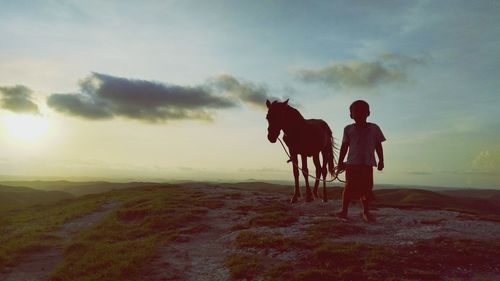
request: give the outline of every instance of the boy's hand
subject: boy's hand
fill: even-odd
[[[383,161],[379,161],[377,169],[380,171],[382,171],[384,167],[384,162]]]
[[[345,170],[345,162],[342,162],[338,163],[337,171],[340,172]]]

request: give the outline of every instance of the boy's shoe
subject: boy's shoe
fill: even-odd
[[[363,220],[367,223],[375,222],[376,221],[374,217],[371,214],[362,212],[361,217],[362,215]]]

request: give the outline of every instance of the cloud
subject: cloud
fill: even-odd
[[[215,95],[208,89],[204,87],[191,87],[172,85],[149,81],[123,78],[97,73],[93,73],[79,82],[80,92],[75,94],[52,94],[47,101],[48,105],[55,110],[65,114],[93,120],[111,119],[115,117],[121,117],[154,123],[175,120],[189,119],[212,120],[215,109],[222,109],[236,106],[235,100],[229,98]]]
[[[207,84],[215,91],[225,93],[236,99],[240,100],[246,104],[257,108],[265,110],[266,108],[265,103],[267,99],[278,99],[268,95],[268,89],[263,85],[257,85],[251,82],[244,81],[240,81],[234,77],[228,74],[222,74],[217,76],[210,79]]]
[[[28,113],[35,114],[39,113],[38,107],[32,100],[32,90],[22,85],[18,85],[10,87],[0,87],[0,108],[12,111],[18,113]]]
[[[483,171],[488,171],[497,173],[500,172],[500,150],[496,150],[492,149],[494,150],[485,150],[481,151],[476,155],[472,161],[472,167]]]
[[[302,81],[308,83],[322,83],[332,87],[343,88],[351,88],[366,89],[375,88],[382,84],[395,83],[403,83],[408,81],[408,70],[417,65],[425,64],[425,59],[421,58],[414,58],[392,53],[384,53],[375,60],[370,62],[360,61],[347,61],[333,62],[326,67],[314,69],[300,69],[296,71],[296,76]]]
[[[170,85],[157,82],[117,77],[98,73],[93,73],[79,82],[79,93],[55,93],[49,96],[47,103],[50,107],[59,112],[65,114],[91,120],[103,120],[121,117],[148,122],[164,122],[170,120],[193,119],[212,120],[215,110],[223,109],[237,106],[240,103],[261,109],[265,109],[265,100],[271,98],[265,85],[257,85],[251,82],[241,81],[228,74],[219,75],[209,79],[203,84],[193,87]]]

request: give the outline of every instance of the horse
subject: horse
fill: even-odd
[[[294,193],[289,203],[295,203],[301,195],[299,185],[298,155],[301,154],[302,172],[306,186],[306,202],[314,201],[312,195],[319,199],[318,192],[319,179],[321,174],[323,181],[323,202],[327,202],[326,182],[327,168],[329,173],[333,176],[335,172],[334,161],[334,152],[335,148],[332,132],[330,128],[326,122],[320,119],[305,119],[298,110],[288,105],[288,99],[283,102],[265,100],[268,110],[266,118],[268,122],[268,133],[267,138],[272,143],[276,143],[281,131],[285,132],[284,133],[283,139],[288,148],[293,165],[294,185]],[[313,191],[311,192],[308,179],[309,174],[307,166],[307,158],[312,156],[316,171],[316,177]],[[320,152],[322,156],[323,164],[320,163]]]

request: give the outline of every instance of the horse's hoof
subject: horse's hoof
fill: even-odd
[[[315,200],[314,199],[310,194],[309,196],[307,196],[305,201],[307,202],[311,202]]]
[[[295,196],[290,199],[290,204],[292,204],[298,202],[298,200],[297,196]]]
[[[317,192],[313,192],[314,199],[315,198],[320,198],[318,193]]]

